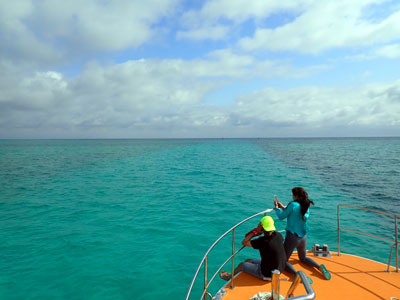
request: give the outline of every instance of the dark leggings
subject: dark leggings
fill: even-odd
[[[284,242],[284,247],[286,254],[287,259],[288,261],[294,249],[297,248],[298,254],[298,256],[301,262],[313,267],[318,268],[319,268],[319,264],[312,259],[306,256],[306,235],[302,237],[298,237],[298,235],[296,234],[291,233],[290,231],[286,231],[286,234]],[[285,269],[291,273],[296,273],[296,269],[287,261],[286,264]]]

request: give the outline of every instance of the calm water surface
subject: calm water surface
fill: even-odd
[[[265,139],[199,140],[1,140],[0,146],[0,299],[183,299],[193,275],[204,253],[215,239],[240,220],[272,206],[275,193],[284,204],[290,200],[292,186],[304,186],[316,204],[311,210],[308,244],[309,248],[315,243],[328,243],[333,250],[337,248],[336,207],[339,202],[392,212],[400,214],[400,201],[397,190],[400,179],[400,138],[347,138],[343,139]],[[391,245],[381,241],[343,233],[342,248],[386,263]],[[394,228],[393,222],[388,218],[355,213],[349,210],[343,211],[344,225],[393,238],[393,234],[386,227]],[[226,240],[217,247],[209,263],[211,268],[221,264],[230,251],[230,241]],[[251,249],[245,249],[238,260],[258,255]],[[256,224],[257,220],[242,227],[237,234],[241,236]],[[285,222],[275,221],[279,230],[285,228]],[[217,289],[222,283],[218,278],[213,289]],[[201,282],[196,282],[195,292],[201,288]]]

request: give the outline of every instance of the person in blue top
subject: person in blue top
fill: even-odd
[[[323,264],[320,265],[312,259],[306,256],[306,241],[308,228],[307,227],[307,220],[309,217],[309,208],[311,204],[314,205],[314,202],[308,198],[308,195],[304,188],[298,187],[294,187],[292,190],[293,201],[289,203],[286,207],[276,199],[274,200],[275,212],[280,220],[287,218],[286,234],[284,242],[284,247],[286,254],[286,270],[292,273],[296,273],[295,268],[288,261],[294,249],[297,248],[299,258],[301,262],[313,267],[319,269],[326,279],[330,281],[331,275]]]

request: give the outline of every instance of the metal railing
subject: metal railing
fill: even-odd
[[[273,211],[273,209],[268,209],[258,213],[245,219],[237,224],[227,231],[216,240],[207,251],[201,261],[192,280],[185,299],[188,300],[194,284],[196,279],[204,262],[204,289],[202,295],[205,300],[209,294],[207,291],[210,285],[216,276],[223,267],[232,259],[232,275],[234,274],[234,259],[235,255],[239,253],[245,246],[242,246],[239,250],[235,252],[235,231],[237,227],[250,220],[260,215]],[[209,254],[214,247],[226,236],[230,233],[232,231],[232,254],[220,267],[215,273],[207,283],[207,259]],[[233,289],[234,287],[234,276],[232,276],[231,280],[230,288]]]
[[[188,300],[192,291],[193,287],[201,268],[204,263],[204,288],[201,295],[200,299],[203,298],[206,300],[208,296],[212,300],[212,295],[208,291],[210,285],[213,281],[222,268],[231,260],[232,262],[232,274],[230,282],[229,288],[234,289],[234,275],[235,263],[234,257],[246,246],[242,246],[239,250],[235,251],[235,231],[237,227],[250,220],[258,216],[263,214],[265,215],[274,209],[268,209],[258,213],[245,219],[237,224],[227,231],[216,240],[206,252],[201,261],[198,267],[192,280],[186,296],[185,300]],[[218,269],[214,274],[208,282],[207,276],[208,272],[208,257],[210,253],[217,244],[226,236],[230,233],[232,231],[232,254]],[[287,298],[287,299],[300,300],[311,300],[315,298],[315,294],[304,272],[301,271],[297,272],[294,282],[289,289]],[[288,296],[293,297],[293,293],[301,280],[304,286],[307,293],[306,295],[300,296],[292,298],[288,298]],[[272,279],[272,285],[273,289],[272,292],[279,293],[279,276]]]
[[[340,256],[340,231],[346,231],[359,234],[365,235],[395,243],[391,247],[389,259],[388,264],[387,270],[389,272],[392,255],[393,249],[395,246],[396,266],[396,272],[399,272],[399,259],[398,250],[399,246],[398,231],[398,223],[397,221],[400,216],[393,214],[371,209],[354,206],[342,204],[337,205],[337,220],[338,242],[338,255]],[[376,235],[359,231],[349,229],[340,227],[340,207],[345,207],[362,210],[376,213],[389,216],[394,217],[394,228],[395,240]]]
[[[399,248],[398,227],[398,219],[400,216],[393,214],[371,209],[348,205],[342,204],[337,205],[337,219],[338,241],[338,254],[340,257],[340,231],[346,231],[356,233],[388,241],[394,243],[391,247],[390,255],[388,265],[388,272],[389,270],[392,256],[393,248],[395,248],[396,264],[396,272],[399,272],[399,257],[398,252]],[[265,215],[274,209],[268,209],[258,213],[243,220],[231,228],[218,238],[205,253],[197,269],[189,287],[185,300],[188,300],[192,291],[193,287],[201,268],[204,263],[204,288],[201,297],[206,300],[208,296],[212,300],[212,296],[208,291],[210,285],[221,270],[231,259],[232,263],[232,270],[231,274],[234,274],[235,264],[235,256],[246,246],[243,246],[235,252],[235,232],[237,227],[250,220],[258,216],[263,214]],[[376,235],[340,227],[340,207],[345,207],[367,211],[389,216],[394,217],[394,222],[395,240]],[[230,233],[232,231],[232,254],[218,269],[208,282],[207,276],[208,272],[208,257],[210,253],[219,242]],[[299,271],[287,293],[286,299],[299,300],[310,300],[315,298],[315,294],[304,273],[304,272]],[[292,298],[287,297],[293,297],[293,293],[301,280],[307,293],[308,294]],[[232,276],[230,282],[229,288],[234,289],[234,276]]]
[[[294,280],[289,288],[285,299],[290,300],[311,300],[315,299],[315,294],[313,290],[306,274],[302,271],[297,271]],[[269,300],[279,300],[281,296],[280,293],[280,274],[279,270],[272,270],[271,287],[271,295]],[[303,284],[307,294],[295,297],[294,296],[294,292],[298,286],[300,282]]]
[[[285,298],[289,300],[289,299],[294,300],[311,300],[315,299],[315,294],[308,279],[306,275],[303,271],[298,271],[294,279],[292,284],[289,288],[287,294]],[[294,292],[300,282],[300,280],[303,284],[307,294],[305,295],[294,297]]]

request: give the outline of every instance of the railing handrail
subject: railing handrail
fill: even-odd
[[[269,209],[262,211],[251,216],[245,219],[238,223],[223,234],[212,244],[206,252],[201,261],[198,267],[192,280],[186,296],[185,300],[188,300],[192,290],[193,286],[201,268],[201,267],[211,251],[219,242],[219,241],[242,224],[260,215],[268,213],[273,211],[273,209]],[[209,284],[206,286],[208,287],[212,280],[210,280]],[[211,279],[214,279],[215,275],[214,277]]]
[[[338,242],[338,254],[340,257],[340,231],[346,231],[368,236],[392,242],[394,243],[391,249],[388,265],[388,271],[389,269],[393,246],[395,246],[396,250],[396,272],[399,272],[399,263],[398,250],[398,246],[400,242],[398,238],[398,228],[397,221],[400,217],[400,215],[398,215],[377,210],[350,205],[344,204],[337,204],[337,220]],[[389,238],[384,237],[377,235],[349,229],[340,227],[340,207],[345,207],[362,210],[376,213],[389,216],[394,218],[394,222],[395,226],[394,230],[395,238],[394,240]]]
[[[344,204],[338,204],[338,207],[346,207],[358,209],[362,210],[369,211],[381,214],[388,215],[394,217],[400,218],[400,215],[392,214],[393,213],[388,213],[386,212],[373,209],[366,208],[355,206]]]

